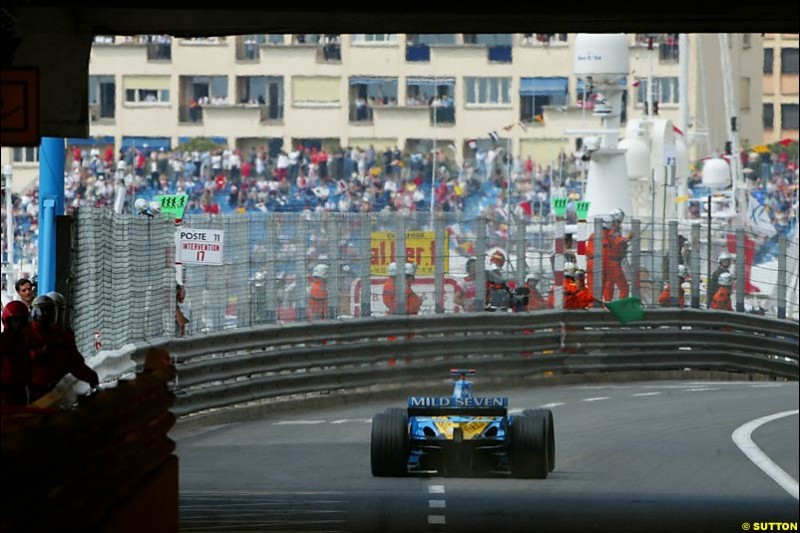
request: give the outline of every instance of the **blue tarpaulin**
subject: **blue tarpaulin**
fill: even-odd
[[[567,94],[568,90],[568,79],[564,77],[540,77],[538,78],[521,78],[520,91],[520,96],[559,96]]]
[[[425,76],[423,77],[407,77],[406,82],[407,86],[431,87],[438,86],[455,86],[455,78],[451,77],[439,77]]]
[[[406,61],[411,62],[428,62],[430,59],[430,49],[428,45],[424,44],[420,44],[416,45],[408,45],[406,48]]]
[[[114,136],[96,136],[98,137],[80,138],[67,138],[67,146],[85,146],[110,145],[114,144]]]
[[[364,76],[351,76],[349,79],[349,85],[381,85],[385,83],[394,82],[398,81],[396,77],[386,77]]]
[[[216,144],[223,145],[227,145],[228,141],[227,137],[219,136],[212,136],[208,137],[202,137],[207,139]],[[181,145],[187,143],[194,137],[182,136],[178,140],[178,144]]]

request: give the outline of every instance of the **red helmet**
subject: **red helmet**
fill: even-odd
[[[20,317],[29,318],[29,311],[27,306],[23,302],[19,301],[12,301],[5,306],[2,311],[2,319],[3,325],[7,327],[7,319],[15,317]]]

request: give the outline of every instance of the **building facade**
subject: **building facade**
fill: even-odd
[[[797,140],[800,127],[800,116],[798,111],[800,100],[800,63],[798,57],[800,45],[797,34],[765,34],[763,48],[764,59],[763,70],[763,114],[764,142],[770,143],[786,138]]]
[[[97,37],[89,63],[89,105],[91,140],[68,140],[68,144],[91,144],[118,149],[133,145],[172,150],[190,138],[201,137],[244,151],[261,146],[274,150],[298,146],[399,148],[411,152],[430,150],[434,145],[460,164],[472,156],[474,146],[500,145],[545,166],[553,162],[560,151],[573,152],[581,142],[565,130],[596,127],[601,120],[593,114],[593,93],[572,72],[574,34],[382,34],[314,35],[257,35],[188,39],[165,36]],[[723,107],[719,40],[715,34],[689,35],[688,75],[689,137],[693,158],[724,150],[728,121]],[[679,47],[677,34],[630,34],[630,73],[626,80],[623,120],[645,113],[648,74],[653,78],[654,112],[679,124]],[[745,146],[762,142],[764,135],[762,121],[762,37],[755,34],[735,34],[729,39],[741,142]],[[37,148],[3,149],[3,163],[13,162],[15,190],[24,187],[38,176]]]

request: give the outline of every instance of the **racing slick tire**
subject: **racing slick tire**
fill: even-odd
[[[551,409],[527,409],[522,412],[522,415],[528,417],[545,417],[547,421],[548,429],[548,471],[551,472],[555,470],[555,461],[556,457],[555,442],[554,419]]]
[[[385,409],[384,413],[391,417],[397,417],[402,419],[405,424],[407,411],[403,408],[392,407]]]
[[[548,426],[546,418],[540,417],[516,416],[513,420],[511,431],[511,473],[516,477],[522,478],[545,479],[548,474]]]
[[[407,426],[404,419],[394,414],[380,413],[373,416],[371,434],[371,469],[373,476],[400,476],[407,474],[408,448],[408,437]]]

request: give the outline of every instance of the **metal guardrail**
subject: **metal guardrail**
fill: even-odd
[[[408,384],[443,375],[450,367],[475,366],[486,376],[531,376],[547,372],[562,373],[692,370],[715,370],[767,375],[778,378],[798,380],[798,323],[750,315],[716,311],[664,309],[648,311],[643,320],[623,326],[604,310],[549,312],[533,314],[485,313],[360,319],[238,329],[195,338],[166,340],[139,349],[131,356],[138,362],[152,345],[166,348],[173,355],[178,373],[174,414],[182,416],[259,401],[284,399],[292,396],[352,391],[366,387]]]

